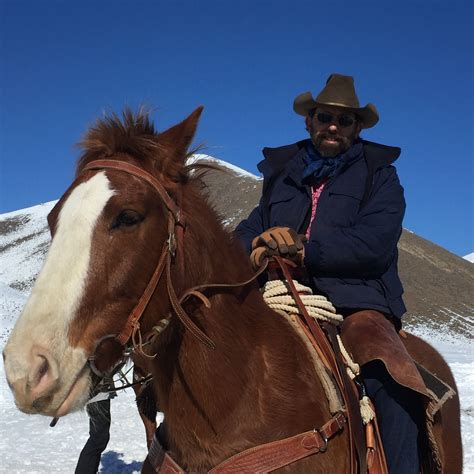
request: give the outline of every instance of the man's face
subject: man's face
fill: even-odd
[[[317,151],[324,157],[335,157],[347,151],[358,137],[361,129],[361,123],[357,120],[355,114],[347,111],[343,108],[326,106],[324,107],[318,107],[312,117],[306,116],[306,128]],[[351,121],[350,119],[354,120],[352,124],[346,125]]]

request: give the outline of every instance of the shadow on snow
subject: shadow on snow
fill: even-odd
[[[112,451],[108,451],[101,456],[101,468],[99,472],[102,474],[112,474],[116,473],[125,474],[131,474],[135,472],[140,472],[142,461],[133,461],[129,463],[124,462],[122,458],[123,454]]]

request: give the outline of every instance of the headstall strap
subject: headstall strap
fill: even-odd
[[[125,345],[139,325],[139,321],[147,306],[160,280],[167,262],[167,256],[168,252],[166,243],[165,243],[157,266],[145,290],[137,304],[130,314],[124,327],[121,332],[115,339],[124,347]]]
[[[175,223],[178,225],[185,226],[184,217],[177,204],[173,201],[164,187],[153,175],[130,163],[124,161],[101,159],[103,160],[96,160],[89,163],[85,166],[83,171],[106,169],[112,169],[124,171],[142,179],[149,183],[158,193],[168,209],[173,215]]]
[[[207,346],[214,349],[215,344],[191,319],[186,313],[176,295],[171,278],[171,264],[178,252],[178,266],[180,271],[184,271],[183,240],[185,221],[184,215],[179,205],[174,202],[163,186],[154,176],[134,165],[124,161],[102,159],[89,162],[82,171],[108,169],[112,169],[126,172],[144,180],[155,189],[170,212],[168,223],[168,238],[164,245],[161,256],[154,273],[138,303],[130,314],[124,327],[116,339],[124,347],[134,331],[138,330],[139,321],[147,306],[166,267],[167,288],[170,302],[175,313],[186,328],[196,338]],[[178,195],[178,199],[180,202],[182,196]]]

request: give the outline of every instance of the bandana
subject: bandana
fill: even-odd
[[[346,152],[335,157],[322,157],[310,141],[306,146],[306,155],[304,159],[306,166],[303,172],[302,181],[314,185],[318,185],[324,178],[328,179],[336,175],[337,173],[344,165],[354,161],[362,155],[363,151],[363,146],[361,142],[357,140]]]

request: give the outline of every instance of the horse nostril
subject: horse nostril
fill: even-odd
[[[36,354],[35,358],[29,378],[29,382],[28,384],[31,389],[34,389],[40,385],[43,378],[47,375],[49,368],[49,364],[47,358],[42,355]]]
[[[32,394],[40,395],[50,390],[55,383],[57,378],[57,370],[54,370],[55,364],[54,357],[45,350],[35,350],[33,356],[33,362],[28,379],[28,386]]]
[[[38,378],[40,379],[47,373],[49,368],[49,364],[46,358],[44,358],[43,361],[38,370]]]

